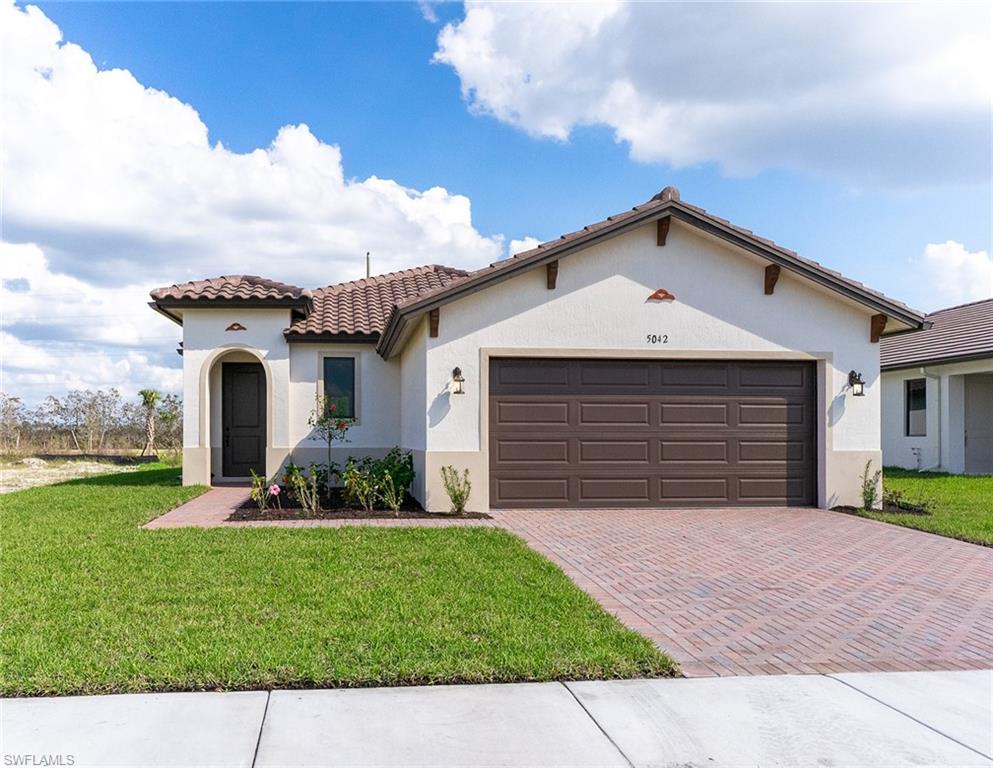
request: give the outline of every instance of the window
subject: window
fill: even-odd
[[[325,357],[323,361],[324,393],[327,402],[337,405],[337,415],[347,419],[355,419],[355,357]]]
[[[926,436],[926,379],[921,379],[905,380],[906,436]]]

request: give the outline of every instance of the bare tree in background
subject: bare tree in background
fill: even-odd
[[[20,398],[0,392],[0,441],[4,450],[15,451],[19,450],[23,433],[30,420],[29,415]]]

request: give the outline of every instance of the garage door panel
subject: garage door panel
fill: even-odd
[[[578,502],[594,505],[606,505],[615,504],[628,505],[633,503],[648,504],[651,500],[649,495],[651,480],[649,476],[604,478],[596,477],[584,477],[580,476],[578,485],[579,495]]]
[[[650,459],[650,444],[648,439],[636,440],[615,439],[611,440],[578,438],[579,464],[601,463],[648,464]]]
[[[569,426],[569,402],[543,402],[537,401],[527,402],[509,401],[498,403],[496,407],[496,425],[524,425],[528,426],[541,425],[554,425]]]
[[[729,459],[728,440],[711,440],[691,439],[677,440],[663,439],[659,441],[660,451],[660,463],[667,464],[686,462],[695,463],[726,464]]]
[[[556,360],[552,366],[539,361],[513,361],[511,375],[502,375],[503,360],[491,360],[490,435],[490,493],[493,507],[585,507],[692,506],[812,504],[815,499],[815,371],[813,363],[692,361]]]
[[[728,426],[729,409],[727,403],[668,403],[662,402],[659,408],[659,423],[664,426],[669,425],[677,426],[684,425],[692,425],[697,427],[708,426]]]
[[[496,447],[497,459],[501,464],[509,464],[518,463],[527,464],[536,463],[569,465],[569,440],[517,439],[519,440],[499,440],[495,442]]]
[[[580,401],[578,425],[592,425],[598,427],[606,427],[614,425],[625,425],[649,426],[650,421],[650,405],[644,402],[635,403],[603,402],[599,401]]]

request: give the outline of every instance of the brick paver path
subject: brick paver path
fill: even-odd
[[[494,511],[494,519],[558,563],[574,580],[625,623],[653,639],[680,662],[687,676],[986,668],[993,665],[993,549],[833,512],[807,509],[744,510]]]

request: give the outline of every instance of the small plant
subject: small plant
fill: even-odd
[[[372,468],[373,474],[379,478],[389,476],[398,491],[403,492],[409,489],[415,477],[415,472],[413,466],[413,456],[411,451],[404,451],[398,446],[393,448],[381,459],[374,462]]]
[[[320,468],[312,463],[309,468],[309,474],[304,472],[298,465],[291,463],[287,467],[283,479],[290,492],[306,513],[311,516],[317,516],[320,511],[320,486],[319,482]]]
[[[405,489],[398,488],[391,474],[384,474],[379,483],[379,497],[388,510],[393,512],[394,516],[398,518],[400,509],[405,497]]]
[[[330,484],[333,464],[331,460],[332,446],[335,442],[348,443],[346,434],[350,426],[350,421],[338,416],[338,404],[323,395],[317,395],[315,406],[308,419],[308,425],[325,440],[327,447],[327,465],[329,470],[324,480],[324,484],[330,495]]]
[[[282,490],[280,486],[274,482],[270,483],[264,476],[258,475],[255,471],[250,469],[252,479],[250,497],[257,505],[260,512],[265,512],[274,499],[279,507],[279,498]]]
[[[870,475],[872,462],[869,459],[866,463],[863,473],[861,483],[861,490],[863,510],[870,511],[874,509],[879,496],[878,488],[880,479],[882,475],[882,469],[878,470],[874,473]]]
[[[364,511],[372,511],[379,496],[379,480],[372,471],[372,460],[367,458],[359,461],[350,458],[347,463],[342,475],[346,499],[353,503],[357,503]]]
[[[452,513],[461,514],[465,512],[466,506],[471,493],[471,483],[468,469],[464,469],[461,474],[453,466],[443,466],[441,472],[444,486],[450,501]]]

